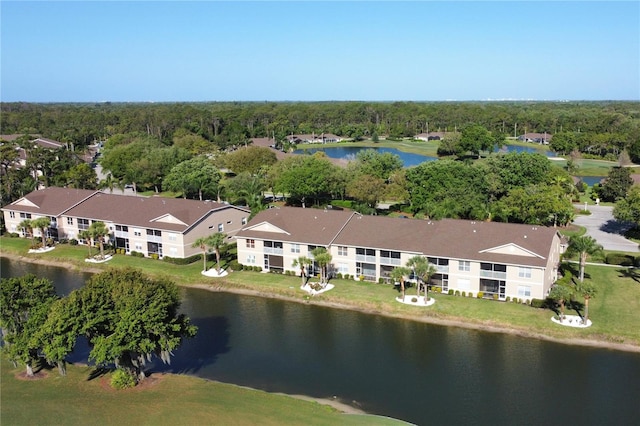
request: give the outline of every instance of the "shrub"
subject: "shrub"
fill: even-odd
[[[159,259],[159,255],[156,253],[152,253],[151,256],[152,259],[157,260]]]
[[[337,273],[336,275],[336,279],[342,279],[343,277],[342,273]]]
[[[454,290],[453,289],[449,289],[448,291],[448,295],[452,295],[454,294]]]
[[[186,258],[176,258],[165,256],[161,259],[165,262],[178,265],[187,265],[193,263],[197,261],[201,261],[202,257],[202,255],[201,254],[197,254]]]
[[[360,282],[364,281],[364,277],[365,279],[364,275],[360,275],[359,277],[359,281],[362,281]]]
[[[492,300],[498,300],[499,298],[498,294],[493,294],[492,298],[494,299]]]
[[[477,298],[481,299],[482,298],[484,297],[484,293],[480,291],[480,292],[477,293]]]
[[[412,297],[411,300],[412,303],[417,303],[418,300],[417,297]]]
[[[70,245],[74,246],[78,245],[78,240],[76,239],[70,239],[69,242]]]
[[[464,290],[461,294],[462,297],[466,297],[467,296],[465,291]]]
[[[469,292],[468,295],[468,297],[473,297],[473,293],[471,292]]]
[[[531,300],[531,307],[536,308],[542,308],[546,307],[546,301],[541,299],[537,299],[535,298]]]
[[[113,372],[111,380],[111,386],[114,388],[119,390],[134,387],[136,383],[134,379],[130,373],[123,369],[119,368]]]
[[[380,284],[384,284],[384,280],[381,276],[378,280],[379,285]]]
[[[69,240],[65,238],[61,239],[58,242],[58,244],[68,244]]]
[[[460,296],[460,292],[459,290],[455,290],[454,295],[456,296]]]
[[[506,297],[506,302],[510,302],[511,301],[511,297],[509,296]]]
[[[624,266],[634,266],[634,257],[630,255],[626,255],[618,253],[611,253],[606,255],[605,262],[608,264]]]

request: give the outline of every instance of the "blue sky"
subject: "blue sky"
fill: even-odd
[[[551,1],[471,1],[386,1],[301,1],[269,2],[178,1],[42,2],[0,1],[1,27],[0,97],[1,101],[54,102],[149,101],[322,101],[337,100],[418,101],[520,99],[551,100],[640,100],[640,2]]]

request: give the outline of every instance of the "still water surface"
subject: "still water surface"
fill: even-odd
[[[640,416],[640,354],[564,345],[506,335],[418,323],[308,305],[194,289],[183,289],[183,310],[199,328],[198,335],[184,344],[176,353],[169,367],[156,362],[152,370],[187,374],[271,391],[325,398],[333,396],[368,412],[395,417],[422,425],[553,425],[557,424],[602,425],[636,425]],[[57,268],[17,263],[0,257],[2,276],[19,275],[27,271],[51,278],[62,295],[80,286],[88,275]],[[87,360],[87,347],[82,345],[71,358],[76,361]]]
[[[330,158],[349,160],[355,159],[357,153],[362,150],[373,149],[382,153],[390,153],[399,156],[405,167],[410,167],[418,165],[424,162],[434,161],[439,158],[412,153],[404,152],[394,148],[380,147],[382,148],[344,146],[332,146],[334,147],[301,149],[294,151],[297,154],[312,154],[316,152],[324,152]],[[544,149],[540,149],[534,146],[530,147],[514,145],[507,145],[495,148],[493,152],[521,152],[538,153],[550,157],[556,156],[555,153]]]

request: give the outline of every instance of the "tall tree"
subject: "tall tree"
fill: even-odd
[[[615,219],[621,221],[626,221],[634,223],[636,227],[640,226],[640,185],[633,185],[630,189],[626,197],[618,200],[614,208],[613,213]]]
[[[396,267],[390,272],[390,277],[396,282],[400,283],[401,293],[402,297],[402,301],[404,301],[405,295],[405,277],[409,275],[412,271],[407,267]]]
[[[549,298],[556,301],[560,306],[560,315],[559,319],[562,323],[564,319],[565,307],[566,302],[570,300],[572,296],[573,292],[571,288],[563,283],[557,282],[551,289],[549,293]]]
[[[599,197],[604,201],[614,202],[625,197],[626,197],[628,191],[633,184],[633,180],[631,177],[631,169],[624,167],[614,167],[609,170],[608,175],[598,192]]]
[[[320,273],[321,277],[320,282],[323,287],[327,285],[327,268],[330,263],[332,259],[332,255],[323,247],[318,247],[313,249],[311,253],[313,255],[313,259],[320,269]]]
[[[89,234],[94,241],[98,241],[100,252],[100,258],[104,260],[104,237],[109,236],[109,230],[105,223],[100,221],[92,223],[89,228],[88,231]]]
[[[584,307],[584,311],[583,324],[587,325],[588,321],[589,311],[589,303],[590,299],[594,297],[597,293],[597,288],[592,282],[588,281],[581,281],[576,288],[576,292],[583,297],[585,302]]]
[[[200,237],[195,240],[190,247],[194,248],[198,247],[202,250],[203,264],[203,272],[207,272],[207,249],[208,251],[207,239],[208,237],[204,236],[206,237]]]
[[[38,361],[40,347],[37,335],[38,331],[46,319],[50,306],[57,298],[52,282],[46,279],[40,279],[31,274],[16,278],[0,278],[0,326],[3,332],[3,338],[7,345],[7,351],[9,358],[15,363],[23,363],[26,367],[26,374],[32,377],[34,364]]]
[[[184,338],[194,336],[197,330],[185,315],[178,313],[180,298],[177,286],[166,278],[153,279],[135,269],[113,269],[93,276],[83,288],[75,291],[79,293],[78,300],[82,307],[82,332],[87,336],[91,349],[89,359],[100,365],[114,364],[119,368],[125,369],[138,381],[145,379],[144,368],[147,362],[154,354],[165,363],[169,363],[172,352],[180,345]]]
[[[305,268],[305,266],[307,266],[312,263],[312,260],[305,256],[299,256],[298,258],[293,260],[292,265],[292,267],[299,267],[300,269],[300,274],[302,282],[303,287],[306,283],[306,279],[307,281],[308,274]]]
[[[32,226],[35,228],[39,229],[40,234],[42,241],[42,245],[43,247],[47,247],[46,229],[50,226],[50,219],[47,217],[42,217],[32,220]]]
[[[276,181],[274,187],[275,192],[288,194],[290,198],[298,199],[302,202],[302,207],[306,207],[306,201],[308,198],[317,199],[322,196],[326,196],[330,193],[332,177],[335,167],[327,159],[317,155],[305,156],[297,156],[288,158],[276,164]]]
[[[437,272],[437,270],[434,265],[429,262],[427,258],[418,255],[409,259],[407,263],[407,267],[413,270],[418,282],[416,292],[419,297],[420,293],[420,289],[421,285],[424,286],[424,290],[425,304],[428,300],[428,287],[431,276]]]
[[[480,157],[480,151],[485,150],[489,150],[494,147],[495,139],[487,129],[480,125],[470,125],[463,129],[457,149],[458,156],[468,152],[475,153],[479,159]]]
[[[570,254],[575,253],[579,253],[579,278],[580,282],[584,282],[584,271],[586,264],[587,257],[590,255],[594,255],[602,252],[603,248],[592,236],[579,236],[570,238],[567,252]]]
[[[216,198],[221,175],[218,169],[204,156],[199,156],[182,162],[173,167],[163,181],[163,187],[167,190],[182,192],[183,198],[189,198],[196,195],[201,201],[205,197],[212,199]]]
[[[219,276],[220,272],[220,265],[221,249],[225,244],[225,240],[227,235],[221,232],[217,232],[207,237],[206,241],[206,245],[213,248],[214,252],[216,256],[216,270]]]

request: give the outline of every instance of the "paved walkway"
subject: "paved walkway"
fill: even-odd
[[[621,251],[626,252],[640,252],[638,244],[623,237],[624,232],[630,228],[632,224],[618,222],[613,217],[613,207],[607,206],[598,206],[592,205],[587,207],[592,215],[576,215],[574,222],[577,225],[584,226],[587,230],[586,234],[594,238],[602,245],[605,250]],[[574,207],[584,209],[584,205],[577,205]]]

